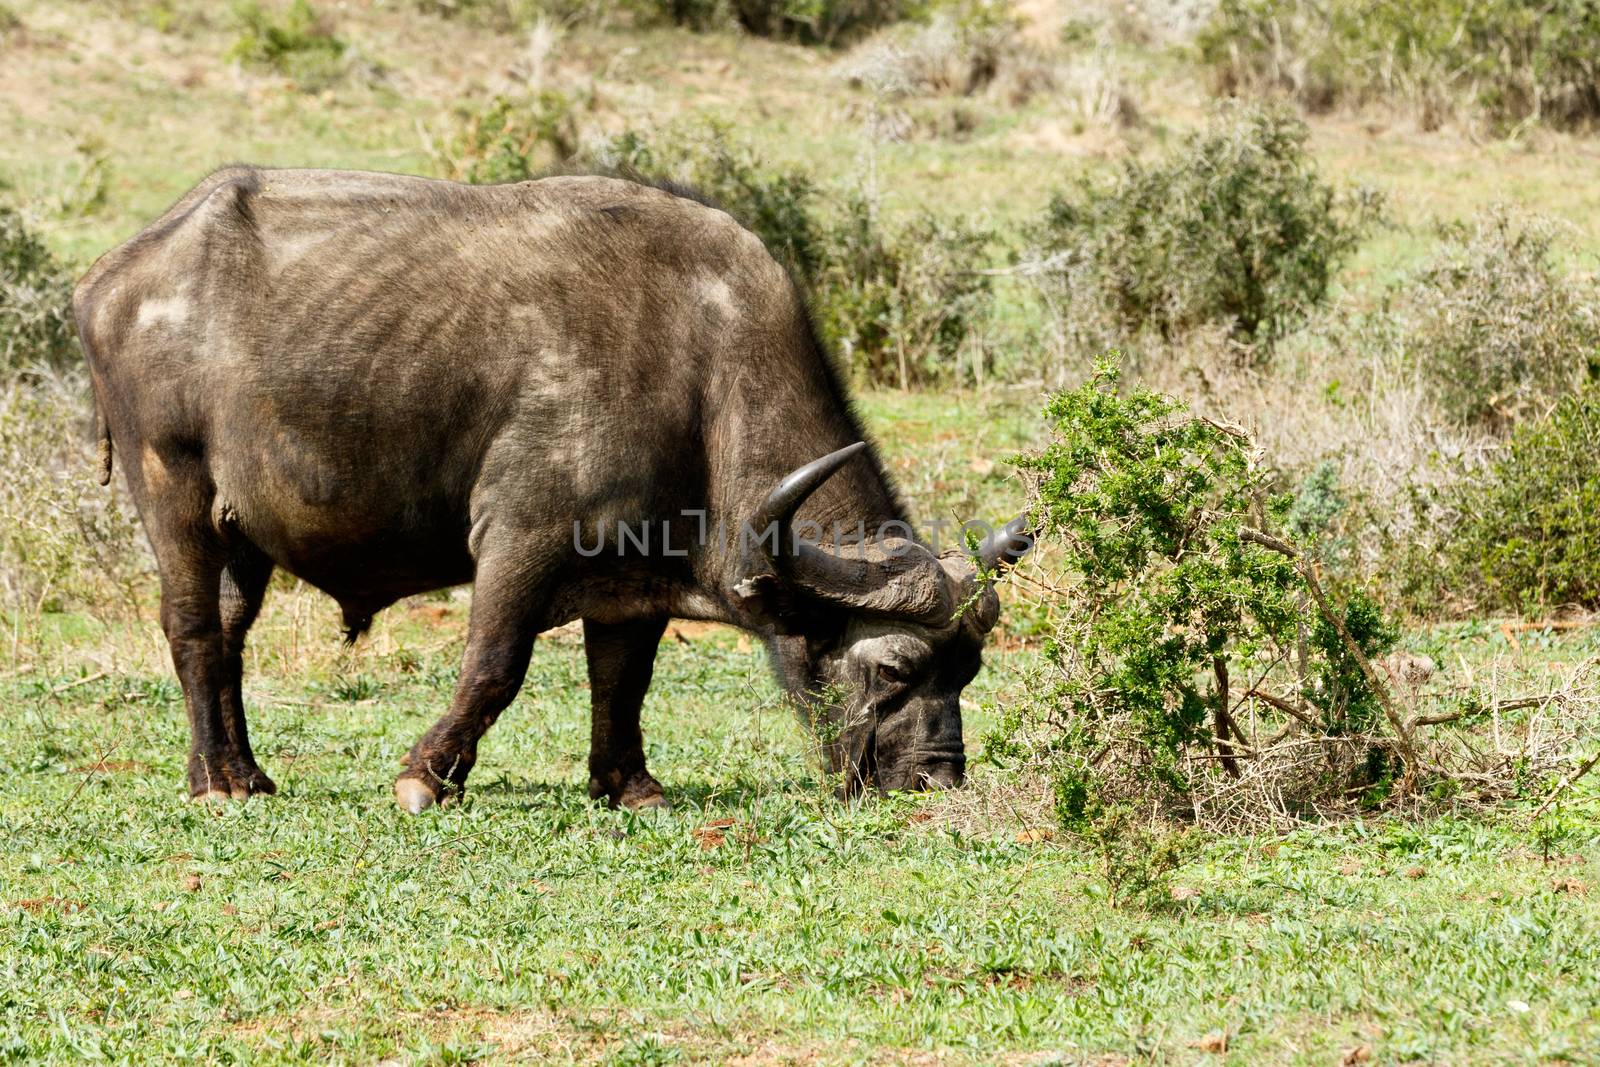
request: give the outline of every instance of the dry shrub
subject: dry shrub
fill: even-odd
[[[60,368],[79,359],[71,311],[72,278],[16,210],[0,202],[0,374],[33,367]]]
[[[1409,280],[1396,297],[1395,310],[1405,324],[1403,343],[1426,375],[1447,415],[1461,422],[1502,435],[1523,418],[1543,416],[1561,398],[1600,372],[1600,284],[1593,275],[1564,277],[1554,261],[1557,224],[1536,216],[1524,216],[1503,207],[1442,229],[1443,245],[1430,264]]]
[[[1053,69],[1042,54],[1022,43],[1008,5],[976,2],[943,9],[924,24],[893,27],[860,45],[838,65],[839,74],[852,84],[885,98],[950,95],[968,96],[987,91],[1015,106],[1054,85]]]
[[[7,475],[0,483],[0,595],[8,610],[28,614],[81,608],[100,616],[137,615],[152,567],[132,509],[119,489],[102,488],[97,482],[98,462],[89,430],[90,395],[80,375],[38,377],[28,382],[13,379],[0,388],[0,463]]]

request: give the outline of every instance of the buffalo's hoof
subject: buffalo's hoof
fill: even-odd
[[[253,795],[274,795],[277,790],[275,783],[257,768],[242,766],[223,775],[202,779],[203,785],[191,787],[191,802],[219,804],[229,801],[243,802]]]
[[[403,777],[396,781],[394,788],[395,799],[401,809],[411,814],[418,814],[439,803],[439,798],[427,784],[417,778]]]
[[[613,802],[615,806],[637,812],[652,811],[670,812],[671,807],[660,784],[646,772],[630,779]]]

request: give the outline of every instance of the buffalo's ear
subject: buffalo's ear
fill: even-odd
[[[989,535],[973,551],[974,562],[981,574],[989,574],[1003,567],[1013,566],[1034,547],[1035,538],[1028,528],[1027,514],[1023,513]]]

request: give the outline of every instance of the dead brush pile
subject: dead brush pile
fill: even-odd
[[[1035,515],[1042,535],[1061,554],[1060,583],[1046,588],[1055,612],[1044,665],[986,743],[987,754],[1050,783],[1055,812],[1063,825],[1094,837],[1106,828],[1154,818],[1228,831],[1274,828],[1372,810],[1543,796],[1576,774],[1600,707],[1595,663],[1508,699],[1509,682],[1442,684],[1428,658],[1397,652],[1399,634],[1337,543],[1325,495],[1314,485],[1275,494],[1270,470],[1249,434],[1232,424],[1192,414],[1182,403],[1144,387],[1123,387],[1116,364],[1106,361],[1083,386],[1057,394],[1046,409],[1055,434],[1051,445],[1023,460],[1036,489]]]

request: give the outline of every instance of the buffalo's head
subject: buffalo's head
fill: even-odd
[[[961,784],[966,769],[959,695],[979,671],[984,640],[999,618],[999,600],[992,586],[999,569],[1014,563],[1032,546],[1020,517],[971,548],[938,555],[912,538],[891,536],[852,545],[819,545],[792,521],[799,506],[822,483],[865,446],[858,443],[798,469],[775,488],[749,529],[777,531],[760,552],[746,553],[747,579],[738,586],[744,596],[778,602],[781,621],[772,643],[775,666],[818,735],[831,771],[844,777],[844,790],[949,788]]]

